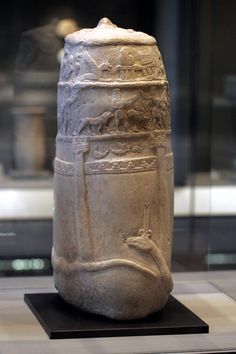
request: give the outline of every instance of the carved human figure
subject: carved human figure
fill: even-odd
[[[63,66],[62,64],[62,70],[61,74],[64,80],[68,80],[73,72],[74,70],[74,56],[70,54],[69,55],[67,51],[65,51],[64,55],[65,59],[65,62]]]
[[[61,77],[63,81],[70,80],[75,78],[79,75],[81,68],[81,62],[83,57],[82,55],[82,51],[79,51],[76,53],[74,55],[69,53],[67,47],[65,50],[63,59],[61,67]]]
[[[140,94],[145,100],[150,102],[151,104],[151,115],[153,120],[159,129],[166,129],[168,123],[167,121],[169,112],[168,111],[168,104],[167,106],[165,95],[164,98],[160,97],[157,92],[155,87],[152,87],[148,93],[142,90],[140,90]]]
[[[73,127],[75,124],[74,110],[72,111],[73,106],[77,101],[79,98],[79,90],[75,90],[73,89],[69,86],[65,86],[63,93],[61,89],[61,91],[59,95],[58,96],[58,128],[61,133],[65,135],[68,133],[68,130],[70,126],[72,131],[73,131]]]

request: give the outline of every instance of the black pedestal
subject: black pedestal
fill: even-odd
[[[126,336],[149,335],[184,334],[199,333],[208,333],[209,329],[208,325],[171,295],[168,302],[164,309],[141,320],[117,321],[106,318],[102,316],[90,314],[79,310],[73,306],[68,304],[62,299],[58,293],[43,293],[41,294],[25,294],[24,299],[26,303],[32,311],[48,335],[52,339],[74,338],[97,337]]]

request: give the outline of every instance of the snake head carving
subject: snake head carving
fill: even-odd
[[[127,238],[126,237],[126,242],[128,245],[129,246],[133,247],[144,252],[150,252],[153,248],[153,242],[148,237],[141,235],[143,236],[131,236]]]

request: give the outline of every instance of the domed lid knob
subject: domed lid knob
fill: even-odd
[[[87,29],[85,28],[79,31],[73,33],[67,36],[65,40],[67,44],[72,45],[76,45],[81,44],[85,46],[108,45],[125,44],[129,45],[130,44],[155,45],[156,41],[154,37],[148,35],[142,32],[137,32],[131,29],[125,29],[118,27],[109,20],[109,19],[105,17],[101,19],[96,27]]]
[[[117,28],[117,26],[111,22],[108,18],[105,17],[101,19],[98,23],[97,28]]]

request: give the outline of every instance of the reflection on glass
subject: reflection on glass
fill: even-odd
[[[80,2],[73,0],[50,2],[43,4],[38,0],[28,3],[13,0],[11,8],[6,2],[1,3],[4,16],[0,22],[1,40],[0,45],[0,197],[4,202],[0,204],[0,256],[6,260],[8,269],[13,272],[12,260],[50,259],[53,203],[52,192],[52,175],[56,129],[56,88],[65,35],[76,30],[78,26],[72,17],[83,27],[94,27],[100,18],[106,16],[122,27],[143,31],[156,37],[162,53],[170,86],[174,140],[175,174],[175,202],[176,210],[173,259],[173,270],[203,270],[209,265],[210,269],[235,268],[236,240],[235,236],[236,222],[236,72],[235,22],[236,0],[199,1],[179,0],[151,0],[148,4],[131,0],[118,0],[114,2],[105,0]],[[28,268],[31,262],[17,264]],[[73,96],[66,103],[73,104]],[[51,19],[56,15],[60,19]]]
[[[47,166],[47,156],[52,157],[46,146],[46,127],[50,124],[55,132],[56,120],[56,89],[60,64],[63,53],[64,37],[68,34],[77,30],[77,25],[75,21],[71,19],[53,20],[45,26],[34,28],[22,33],[17,54],[14,81],[15,97],[13,110],[15,125],[15,134],[14,157],[15,166],[14,177],[40,177],[49,175],[45,170],[52,169],[52,166]]]

